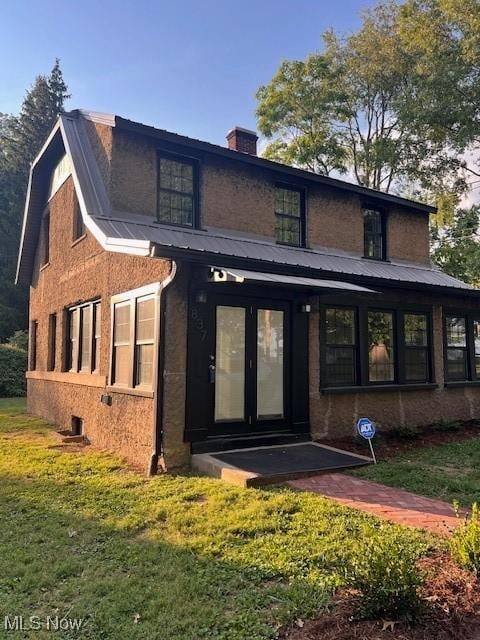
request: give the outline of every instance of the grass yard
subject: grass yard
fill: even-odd
[[[353,472],[355,475],[391,486],[398,487],[423,495],[437,498],[450,502],[457,501],[463,506],[470,507],[473,502],[480,502],[480,437],[469,440],[410,450],[373,466],[366,467]]]
[[[421,553],[438,543],[425,535],[379,521],[316,496],[283,488],[242,490],[211,479],[192,476],[164,476],[149,480],[127,469],[116,457],[87,448],[78,454],[60,446],[49,424],[24,414],[23,400],[0,400],[0,513],[1,523],[0,586],[0,621],[7,615],[57,615],[86,619],[80,633],[65,631],[55,637],[102,640],[123,638],[156,640],[250,640],[274,638],[279,625],[314,614],[327,604],[334,589],[348,580],[352,564],[361,552],[363,540],[391,535],[408,541]],[[8,632],[8,638],[52,638],[52,631]]]

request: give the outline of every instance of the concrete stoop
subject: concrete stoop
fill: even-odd
[[[307,477],[313,475],[369,464],[374,461],[370,458],[313,442],[284,445],[278,445],[252,448],[248,449],[234,449],[219,452],[196,454],[192,456],[191,463],[193,468],[207,475],[241,487],[257,487]]]

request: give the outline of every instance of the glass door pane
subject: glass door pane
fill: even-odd
[[[216,348],[215,363],[216,367],[215,378],[215,421],[241,421],[245,419],[245,326],[246,312],[245,307],[216,306]]]
[[[284,417],[284,312],[280,310],[264,309],[257,309],[257,419],[278,419]]]

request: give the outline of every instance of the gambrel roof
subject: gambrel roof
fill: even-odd
[[[30,283],[40,226],[42,202],[44,203],[52,157],[64,151],[70,158],[72,176],[85,225],[105,250],[144,256],[157,256],[233,266],[269,272],[333,279],[341,275],[343,280],[368,284],[422,288],[467,294],[477,294],[478,290],[442,272],[437,267],[401,261],[381,262],[327,249],[312,249],[282,246],[264,239],[218,229],[200,230],[180,228],[156,223],[154,211],[131,215],[125,212],[113,210],[86,128],[86,121],[91,120],[149,137],[185,145],[227,156],[235,160],[274,167],[276,171],[307,175],[309,179],[391,203],[412,208],[422,215],[436,210],[432,207],[297,169],[207,143],[129,121],[117,116],[81,111],[75,111],[61,115],[31,169],[23,225],[17,272],[17,282]]]

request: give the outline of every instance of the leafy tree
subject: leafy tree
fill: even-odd
[[[455,213],[451,224],[442,228],[432,227],[432,259],[442,270],[451,275],[475,286],[480,286],[480,246],[478,232],[480,221],[480,204],[467,209],[457,209]]]
[[[480,0],[407,0],[405,6],[389,0],[364,13],[361,29],[343,39],[331,31],[323,35],[324,51],[310,55],[305,61],[284,61],[271,82],[257,91],[257,114],[260,131],[271,141],[266,150],[266,156],[326,174],[334,171],[351,174],[358,183],[385,191],[394,191],[413,197],[440,198],[446,217],[451,216],[454,204],[468,188],[468,172],[473,171],[462,154],[471,150],[480,141]]]
[[[408,0],[399,10],[398,28],[401,45],[412,59],[411,77],[412,81],[412,97],[399,110],[399,115],[405,126],[414,126],[427,141],[443,148],[442,162],[458,171],[466,183],[471,174],[480,177],[480,166],[463,154],[477,150],[480,143],[480,0]]]
[[[18,116],[0,114],[0,341],[4,340],[17,329],[26,328],[27,318],[27,297],[25,289],[14,285],[16,262],[30,165],[37,154],[50,131],[58,114],[63,111],[64,103],[69,97],[57,58],[49,76],[41,75],[37,77],[33,86],[27,93]]]
[[[400,124],[397,114],[398,108],[409,91],[411,61],[405,50],[398,46],[397,28],[398,6],[390,1],[366,13],[360,30],[346,38],[341,38],[332,31],[323,34],[324,52],[310,55],[305,61],[283,62],[278,72],[269,84],[259,89],[257,110],[259,129],[267,138],[274,139],[266,150],[266,155],[326,174],[336,171],[343,173],[350,171],[359,184],[388,191],[413,174],[422,155],[422,145],[412,130]]]

